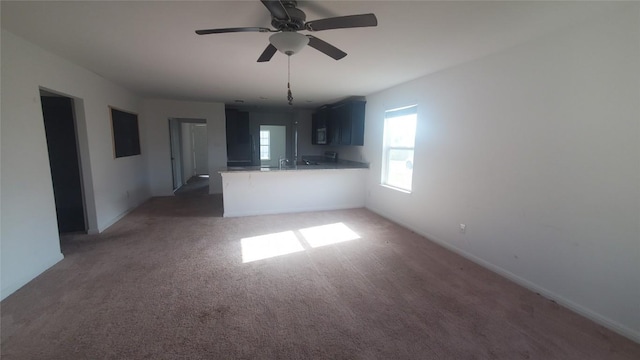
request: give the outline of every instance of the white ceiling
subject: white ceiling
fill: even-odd
[[[1,2],[1,25],[5,29],[146,97],[225,102],[231,104],[237,99],[243,99],[246,105],[277,106],[286,104],[287,56],[278,52],[269,63],[257,63],[257,58],[268,44],[269,33],[236,33],[199,36],[193,32],[198,29],[253,26],[270,27],[270,14],[258,0],[242,1],[128,1],[61,2],[55,1]],[[375,12],[378,19],[378,27],[320,31],[312,34],[349,53],[344,59],[337,61],[309,47],[291,57],[291,84],[296,107],[314,107],[350,96],[366,96],[397,84],[508,48],[585,19],[602,10],[604,4],[596,2],[535,2],[521,1],[499,2],[472,1],[468,2],[386,1],[299,1],[297,6],[306,13],[308,21],[328,17]]]

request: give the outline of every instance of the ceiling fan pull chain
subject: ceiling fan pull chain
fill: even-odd
[[[287,97],[289,105],[293,105],[292,100],[293,102],[293,98],[290,86],[290,60],[291,56],[289,54],[288,56],[288,78],[287,89],[288,87]]]

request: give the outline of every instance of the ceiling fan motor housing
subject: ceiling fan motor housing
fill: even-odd
[[[294,31],[303,30],[305,26],[306,14],[301,10],[296,7],[296,1],[282,1],[282,5],[283,4],[289,17],[288,19],[280,19],[273,17],[271,23],[273,27],[279,30],[290,31]]]

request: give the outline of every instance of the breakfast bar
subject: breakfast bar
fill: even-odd
[[[233,217],[257,215],[356,208],[363,207],[365,203],[365,183],[368,164],[349,162],[338,162],[330,164],[307,165],[303,163],[292,166],[282,167],[234,167],[220,172],[222,177],[224,217]]]

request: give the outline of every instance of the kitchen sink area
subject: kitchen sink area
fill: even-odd
[[[325,152],[325,155],[321,156],[302,156],[300,161],[293,164],[292,165],[288,159],[281,159],[280,166],[258,166],[228,166],[226,171],[261,171],[265,172],[274,171],[323,170],[354,169],[368,169],[369,164],[365,163],[346,160],[338,160],[336,152]]]
[[[307,164],[303,162],[300,162],[294,165],[287,165],[279,167],[277,166],[243,166],[227,167],[227,171],[231,172],[236,171],[294,171],[317,170],[327,170],[334,169],[332,170],[345,169],[368,169],[368,164],[364,163],[352,162],[347,163],[343,162],[331,164],[329,163],[323,163]]]
[[[362,146],[364,138],[364,98],[350,99],[337,103],[323,106],[300,123],[301,118],[288,113],[271,113],[240,109],[226,108],[227,167],[219,170],[222,183],[223,205],[223,216],[228,217],[343,209],[364,207],[365,201],[365,186],[369,164],[339,158],[337,151],[328,151],[328,147],[341,149],[347,146]],[[300,155],[301,148],[314,155]],[[304,135],[300,140],[299,131]],[[355,153],[348,148],[347,153]]]

